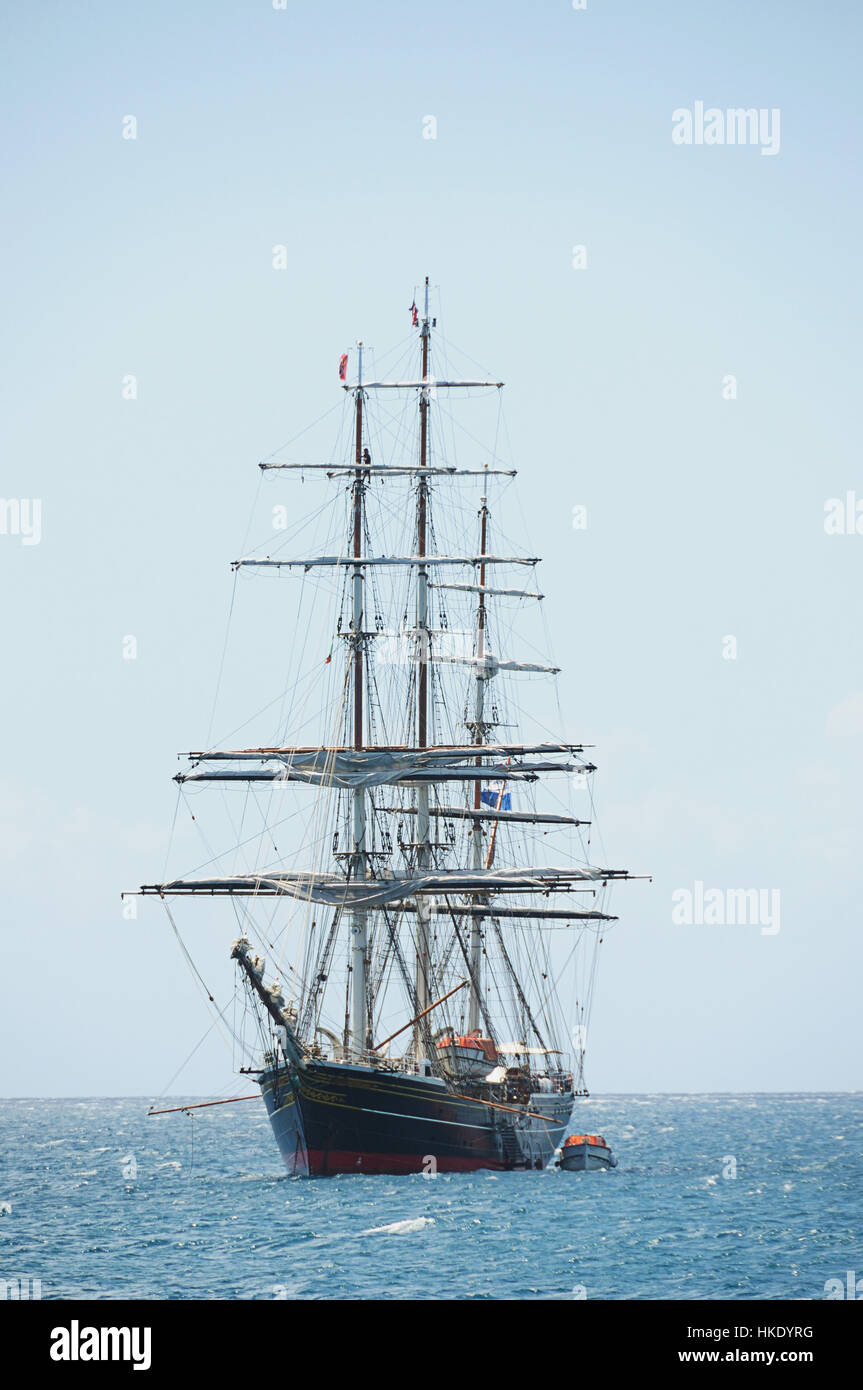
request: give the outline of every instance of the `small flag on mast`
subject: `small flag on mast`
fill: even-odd
[[[490,787],[481,789],[481,803],[497,810],[509,811],[511,807],[511,794],[503,791],[505,783],[501,781],[491,782]]]
[[[414,299],[412,303],[410,311],[412,316],[412,326],[418,326],[418,310]]]
[[[348,358],[348,353],[343,353],[340,358],[339,369],[339,379],[343,381],[346,379],[346,374]]]

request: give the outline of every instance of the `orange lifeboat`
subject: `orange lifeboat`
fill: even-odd
[[[573,1134],[566,1138],[561,1149],[559,1167],[566,1171],[593,1171],[617,1167],[617,1159],[603,1137],[595,1134]]]
[[[437,1046],[439,1050],[452,1047],[464,1049],[481,1057],[493,1064],[497,1062],[498,1056],[493,1040],[481,1037],[478,1030],[469,1034],[452,1036],[448,1034],[439,1039]]]

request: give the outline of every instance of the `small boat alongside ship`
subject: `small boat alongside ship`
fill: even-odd
[[[566,1138],[560,1151],[559,1166],[563,1171],[587,1171],[606,1170],[617,1166],[617,1159],[610,1147],[602,1136],[587,1134],[572,1134]]]

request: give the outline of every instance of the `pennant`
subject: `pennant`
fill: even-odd
[[[331,645],[330,651],[326,659],[324,664],[330,664],[332,657],[332,653],[333,649]]]
[[[412,316],[412,326],[418,326],[418,312],[415,300],[412,303],[410,311]]]
[[[343,381],[346,380],[346,374],[348,358],[348,353],[343,353],[340,358],[339,369],[339,379]]]

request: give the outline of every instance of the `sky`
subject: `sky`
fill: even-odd
[[[213,1095],[233,1085],[231,1059],[156,902],[124,919],[120,891],[161,876],[174,815],[176,752],[203,745],[210,723],[232,589],[230,561],[265,532],[268,505],[291,500],[286,483],[260,504],[257,463],[339,403],[337,357],[360,337],[382,353],[409,333],[408,304],[427,274],[446,336],[506,382],[506,424],[520,489],[509,529],[545,559],[539,573],[570,736],[596,745],[598,813],[610,860],[653,877],[614,897],[620,920],[604,943],[587,1070],[593,1092],[844,1090],[858,1089],[863,703],[858,604],[863,528],[824,529],[832,499],[863,498],[858,411],[861,366],[859,8],[854,2],[572,3],[300,4],[19,4],[5,7],[2,98],[5,153],[2,574],[6,661],[2,685],[0,1095]],[[251,661],[228,672],[230,702],[278,694],[280,613],[247,605]],[[775,923],[676,922],[674,906],[699,883],[723,896],[755,888],[782,905]],[[676,143],[675,112],[763,109],[775,143]],[[227,941],[203,913],[186,942],[221,1005],[233,988]]]

